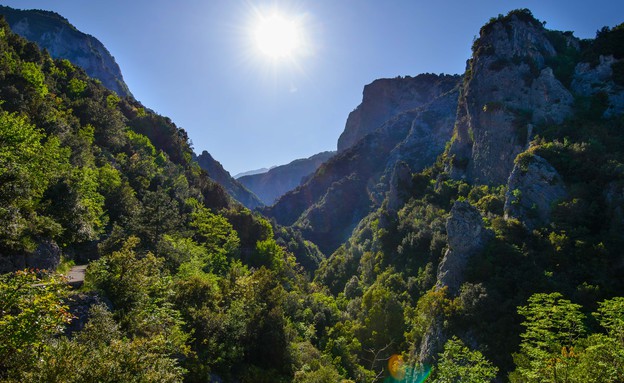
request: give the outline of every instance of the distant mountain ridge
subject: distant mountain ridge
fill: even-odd
[[[238,181],[246,187],[262,200],[265,205],[271,205],[276,202],[279,197],[303,183],[306,177],[311,176],[318,168],[322,164],[331,158],[336,153],[331,151],[326,151],[312,156],[308,158],[295,160],[285,165],[274,167],[264,173],[248,175],[238,178]]]
[[[120,69],[114,58],[102,43],[94,37],[78,30],[65,18],[54,12],[41,10],[20,10],[0,5],[0,15],[3,15],[13,31],[17,34],[36,43],[42,49],[46,49],[53,58],[68,59],[71,63],[84,69],[88,75],[101,81],[104,86],[123,97],[133,96],[125,83]]]
[[[251,170],[235,174],[233,177],[233,178],[238,179],[242,177],[251,175],[262,174],[267,172],[271,169],[267,168],[261,168],[259,169]]]

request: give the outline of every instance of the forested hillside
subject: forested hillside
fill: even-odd
[[[305,303],[308,287],[292,256],[275,243],[271,223],[237,204],[193,162],[187,135],[167,118],[155,114],[130,98],[122,99],[66,60],[53,60],[33,44],[12,33],[4,20],[0,24],[0,220],[0,256],[3,274],[0,278],[0,380],[21,382],[208,381],[210,374],[256,382],[256,376],[266,376],[266,381],[289,380],[297,366],[290,346],[307,327],[307,322],[291,319]],[[51,273],[61,261],[82,263],[91,260],[83,292],[71,292],[61,276]],[[286,245],[311,249],[294,235],[284,231],[282,238],[290,238]],[[71,332],[65,326],[72,321]]]
[[[39,10],[20,10],[0,5],[0,12],[12,28],[13,32],[35,43],[42,49],[46,49],[53,58],[67,59],[74,64],[84,69],[89,76],[101,80],[104,86],[122,96],[132,96],[128,87],[125,83],[120,69],[114,58],[102,43],[94,37],[78,30],[64,17],[54,12]]]
[[[326,286],[348,311],[348,319],[337,317],[327,333],[350,342],[341,351],[343,365],[355,376],[354,362],[368,361],[379,369],[385,360],[398,353],[407,366],[424,366],[421,375],[433,364],[434,382],[489,381],[496,375],[500,381],[525,382],[616,382],[623,379],[621,331],[614,328],[623,324],[624,269],[622,219],[623,110],[621,73],[624,43],[623,26],[600,29],[595,40],[578,40],[569,32],[549,31],[525,9],[491,19],[476,39],[460,93],[454,133],[445,150],[433,166],[415,174],[393,178],[383,203],[360,222],[349,240],[320,265],[315,282]],[[413,126],[423,123],[414,118]]]
[[[601,29],[594,40],[579,40],[569,32],[550,31],[526,9],[495,17],[480,30],[464,76],[421,75],[409,83],[436,85],[428,100],[419,96],[417,109],[401,110],[320,167],[312,178],[267,211],[287,228],[235,203],[193,160],[185,132],[131,98],[120,98],[67,61],[53,59],[0,23],[0,381],[5,382],[464,382],[624,382],[624,100],[624,25]],[[71,290],[61,272],[71,262],[89,262],[85,286]],[[369,99],[356,115],[368,114]]]

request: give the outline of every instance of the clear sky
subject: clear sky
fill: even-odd
[[[334,150],[348,115],[360,102],[363,86],[378,78],[434,73],[463,73],[473,39],[489,18],[516,8],[528,8],[551,29],[570,30],[582,38],[594,37],[596,30],[606,25],[612,27],[624,21],[624,0],[545,0],[527,1],[505,0],[297,0],[291,1],[179,0],[0,0],[0,4],[22,9],[44,9],[58,12],[79,29],[98,38],[115,57],[134,96],[146,106],[169,118],[188,132],[196,152],[207,150],[233,175],[243,171],[282,164],[326,150]],[[284,23],[294,24],[299,37],[292,52],[270,56],[258,46],[258,19],[270,19],[277,8]]]

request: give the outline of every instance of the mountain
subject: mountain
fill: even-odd
[[[492,361],[499,371],[497,381],[524,382],[563,370],[583,381],[581,369],[596,362],[593,347],[605,347],[601,359],[624,347],[621,342],[608,351],[605,343],[595,342],[597,310],[609,310],[624,292],[624,262],[622,256],[624,217],[624,129],[624,25],[599,30],[595,39],[579,40],[570,32],[548,30],[524,8],[493,18],[481,28],[456,97],[450,139],[432,166],[416,171],[399,161],[391,177],[377,178],[387,192],[362,219],[354,215],[349,237],[318,268],[314,282],[328,287],[335,297],[346,297],[360,342],[365,349],[380,350],[379,359],[391,358],[393,354],[409,348],[408,365],[415,369],[411,378],[419,380],[418,366],[438,364],[438,374],[458,360],[458,345]],[[353,195],[345,196],[343,184],[362,185],[357,166],[368,168],[378,161],[388,161],[382,141],[372,141],[383,131],[382,127],[322,166],[327,183],[321,187],[319,173],[306,184],[281,198],[269,212],[280,221],[298,226],[325,251],[342,241],[321,236],[318,221],[335,227],[333,213],[345,203],[354,208]],[[572,346],[575,357],[563,356],[568,366],[548,364]],[[367,142],[379,158],[354,155]],[[572,325],[575,339],[562,339],[563,327]],[[354,154],[348,168],[337,167],[349,151]],[[579,319],[557,317],[556,312],[567,312]],[[493,381],[495,371],[479,381]],[[386,128],[406,114],[384,123]],[[453,371],[458,380],[468,373]],[[328,190],[321,200],[312,197]],[[373,324],[386,323],[386,331]],[[333,240],[333,246],[321,246]]]
[[[122,97],[133,97],[124,81],[120,69],[115,60],[101,42],[94,37],[77,30],[67,19],[53,12],[38,10],[19,10],[4,6],[0,6],[0,15],[4,16],[14,32],[29,40],[34,42],[42,49],[46,49],[53,58],[66,59],[85,70],[88,75],[101,81],[104,86],[113,91]],[[263,205],[261,201],[237,182],[223,169],[221,165],[206,152],[199,156],[201,163],[209,172],[211,177],[223,186],[234,198],[250,208],[254,208]],[[147,135],[154,140],[169,139],[169,135],[159,136],[158,130],[151,132],[144,129],[140,132]],[[159,144],[166,145],[166,141]]]
[[[84,69],[90,77],[100,80],[102,84],[122,97],[131,96],[131,92],[125,83],[120,69],[114,58],[101,42],[94,37],[81,32],[74,27],[68,20],[54,12],[39,10],[19,10],[4,6],[0,6],[0,15],[4,16],[14,32],[27,39],[36,43],[42,49],[46,49],[53,58],[68,59],[71,63]]]
[[[461,76],[424,74],[413,78],[401,78],[385,81],[377,81],[365,88],[364,100],[357,110],[367,111],[366,104],[393,104],[392,100],[372,103],[367,92],[373,91],[377,94],[378,87],[392,83],[392,89],[403,89],[410,100],[419,100],[420,105],[414,109],[391,116],[373,132],[366,135],[354,145],[341,151],[321,166],[303,185],[284,195],[273,206],[261,210],[267,215],[276,219],[279,224],[300,227],[305,238],[317,244],[324,253],[330,254],[347,239],[359,221],[378,206],[383,200],[395,167],[400,162],[406,163],[412,171],[419,171],[431,165],[444,150],[446,142],[451,138],[457,106],[458,88],[462,80]],[[345,130],[350,130],[355,124],[351,113]],[[396,92],[390,92],[392,98],[399,98]],[[358,121],[363,126],[371,126],[365,121]]]
[[[242,183],[235,179],[224,169],[222,165],[211,156],[207,151],[203,151],[200,155],[195,157],[195,159],[202,169],[206,170],[209,176],[225,188],[232,197],[251,210],[264,205],[262,201],[253,193],[248,190]]]
[[[0,123],[3,140],[0,168],[1,187],[0,219],[8,230],[0,230],[0,273],[27,267],[50,269],[57,266],[62,254],[82,262],[99,254],[96,246],[121,229],[129,236],[140,238],[144,246],[155,248],[161,235],[175,225],[181,225],[186,204],[193,200],[208,208],[229,209],[237,206],[220,186],[212,180],[191,161],[191,150],[186,132],[176,127],[170,120],[151,111],[130,97],[122,99],[67,60],[54,61],[46,51],[41,52],[35,44],[13,34],[0,16],[0,48],[3,53],[0,63],[0,100]]]
[[[0,16],[0,323],[0,380],[13,382],[102,381],[182,382],[225,381],[248,382],[458,382],[620,382],[624,376],[624,255],[624,24],[599,30],[594,39],[579,40],[570,32],[550,31],[525,8],[493,18],[479,30],[464,76],[419,75],[410,84],[430,97],[414,108],[400,111],[321,165],[302,185],[282,196],[274,206],[261,208],[274,219],[270,220],[240,205],[195,162],[186,132],[129,97],[121,98],[66,60],[53,60],[48,53],[15,34]],[[83,289],[71,290],[60,274],[52,272],[63,258],[88,263]]]
[[[233,176],[233,178],[238,179],[241,177],[251,175],[253,175],[265,173],[270,170],[267,168],[259,168],[261,169],[257,169],[243,172],[237,174]]]
[[[424,74],[416,77],[407,76],[390,79],[378,79],[365,86],[363,92],[363,98],[361,104],[353,111],[348,116],[345,128],[338,140],[337,146],[339,153],[354,145],[366,135],[373,132],[393,117],[410,110],[415,109],[429,102],[438,95],[448,90],[448,83],[455,81],[451,78],[441,77],[439,81],[423,81]]]
[[[4,382],[101,381],[140,381],[154,383],[219,380],[249,382],[266,375],[268,381],[289,381],[296,370],[308,371],[292,361],[295,328],[312,329],[317,309],[307,311],[305,321],[295,317],[310,296],[309,283],[290,248],[303,254],[302,263],[314,268],[323,257],[314,246],[304,241],[294,230],[277,228],[279,237],[269,221],[237,203],[192,160],[192,150],[186,132],[130,97],[120,97],[67,60],[55,60],[35,44],[13,33],[0,15],[0,215],[0,380]],[[61,271],[70,261],[87,265],[84,289],[74,291]]]
[[[593,53],[592,62],[582,62],[583,56],[590,56],[586,41],[575,38],[570,32],[548,31],[538,21],[525,19],[519,14],[505,23],[493,23],[485,26],[479,39],[476,43],[478,48],[469,63],[465,80],[465,90],[460,97],[457,120],[456,137],[451,146],[449,154],[454,157],[453,177],[464,177],[470,181],[491,184],[505,184],[512,170],[516,156],[526,149],[534,133],[534,126],[557,125],[568,119],[580,108],[586,108],[580,98],[595,98],[586,101],[604,104],[604,111],[595,117],[620,115],[624,109],[621,86],[615,83],[620,56],[608,52]]]
[[[294,189],[302,183],[309,175],[313,174],[320,165],[325,162],[333,156],[336,152],[323,152],[307,158],[295,160],[285,165],[274,167],[267,171],[259,174],[246,175],[239,178],[237,180],[261,199],[265,205],[272,205],[281,196],[287,192]]]

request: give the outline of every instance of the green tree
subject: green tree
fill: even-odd
[[[161,338],[133,337],[125,337],[111,314],[104,305],[93,305],[90,311],[89,319],[84,329],[71,338],[63,337],[53,341],[34,367],[29,370],[21,371],[18,381],[26,381],[36,383],[52,383],[73,382],[96,383],[132,382],[151,383],[173,383],[182,382],[183,370],[176,359],[171,357],[166,344]]]
[[[46,350],[52,337],[60,333],[66,324],[70,322],[71,316],[63,302],[67,289],[67,285],[61,276],[52,274],[41,276],[34,271],[24,270],[9,274],[0,275],[0,379],[14,375],[20,370],[29,368]]]
[[[154,297],[163,297],[169,287],[167,279],[161,274],[162,258],[158,258],[149,252],[141,257],[136,250],[139,244],[139,238],[131,237],[126,240],[121,249],[103,257],[91,264],[87,271],[87,284],[104,293],[112,302],[115,309],[128,312],[132,309],[141,305]]]
[[[191,199],[186,203],[194,209],[191,215],[190,227],[195,229],[194,236],[195,241],[205,247],[212,258],[211,263],[215,271],[224,271],[226,257],[234,257],[240,246],[240,241],[237,233],[230,222],[225,217],[213,213],[208,209],[200,204],[195,199]]]
[[[522,324],[526,329],[521,335],[520,352],[514,356],[517,368],[510,376],[511,382],[538,382],[542,383],[559,382],[568,382],[570,370],[576,361],[576,356],[575,348],[580,338],[585,333],[584,322],[584,315],[580,312],[581,306],[563,298],[560,293],[539,293],[531,296],[526,306],[518,307],[518,313],[524,316],[525,320]]]
[[[180,227],[182,218],[180,214],[178,201],[170,197],[165,189],[159,188],[157,191],[146,191],[142,201],[142,209],[139,215],[137,225],[137,229],[142,235],[141,237],[147,245],[152,244],[156,244],[163,234],[173,233],[175,229]]]
[[[591,334],[587,339],[582,342],[583,350],[578,356],[579,361],[573,373],[576,382],[603,383],[620,382],[624,381],[624,297],[617,297],[599,303],[598,313],[594,313],[602,327],[606,330],[606,334],[600,333]]]
[[[495,378],[499,368],[494,366],[478,351],[471,351],[458,337],[454,337],[447,341],[444,347],[444,351],[440,355],[440,360],[433,373],[433,383],[479,383],[492,382]]]
[[[24,78],[29,83],[34,87],[38,94],[42,97],[46,96],[48,93],[48,89],[45,83],[45,77],[40,68],[36,63],[30,62],[23,62],[22,64],[21,73]]]
[[[43,132],[27,122],[26,118],[0,111],[0,247],[12,250],[33,250],[36,236],[54,236],[62,230],[50,217],[42,216],[40,206],[43,195],[50,185],[60,177],[68,164],[68,151],[61,148],[59,140],[54,137],[46,137]]]

